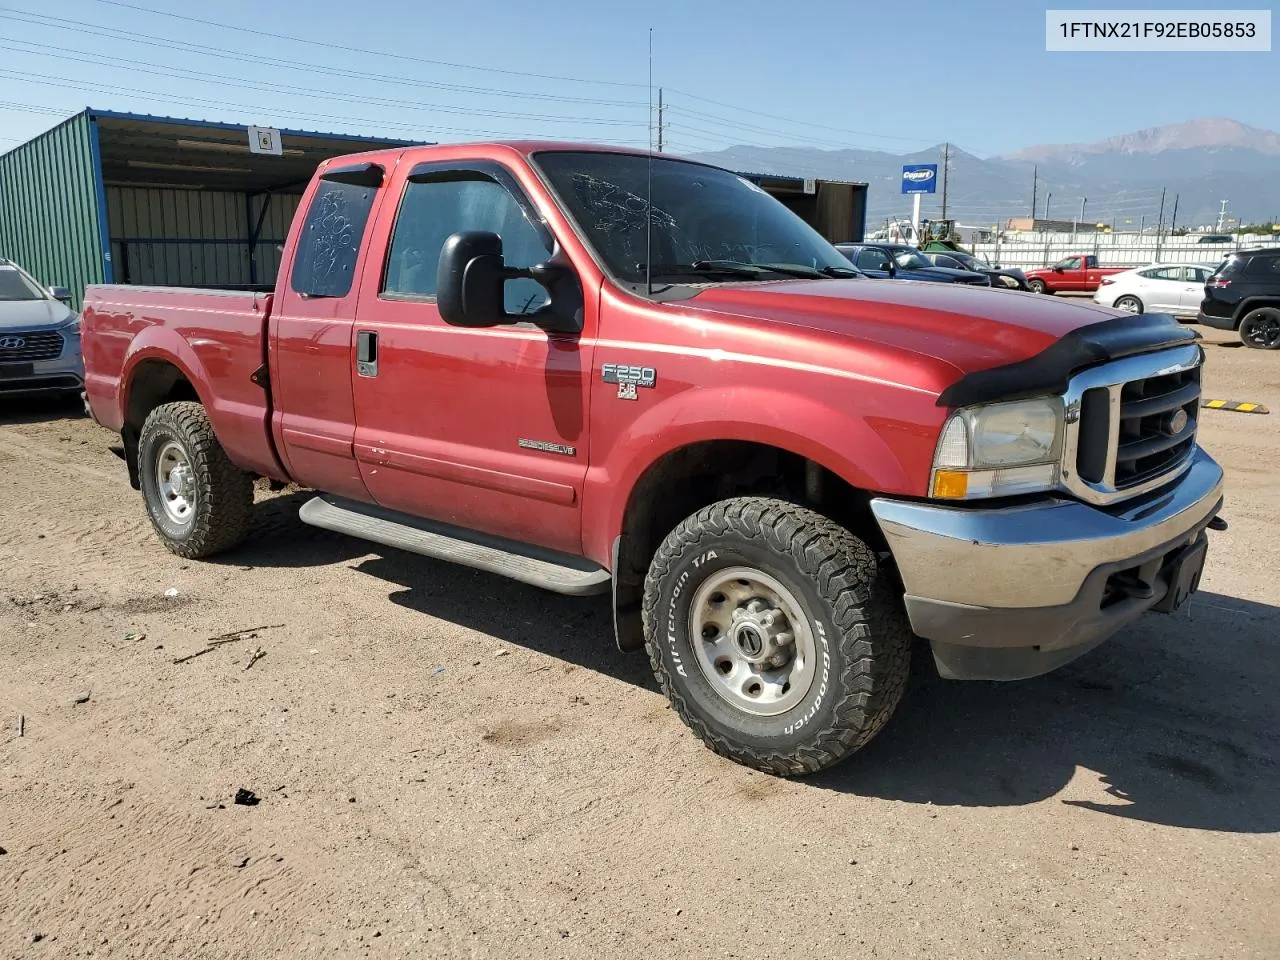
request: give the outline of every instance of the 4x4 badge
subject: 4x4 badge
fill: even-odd
[[[607,363],[602,365],[602,378],[605,383],[618,384],[618,399],[637,400],[639,387],[652,388],[656,385],[656,368],[641,366]]]

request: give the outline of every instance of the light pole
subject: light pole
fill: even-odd
[[[1052,192],[1048,192],[1046,199],[1045,208],[1045,219],[1049,220],[1050,203],[1053,195]]]

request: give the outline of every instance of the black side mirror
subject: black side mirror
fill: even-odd
[[[891,258],[884,263],[883,268],[888,274],[891,279],[896,275],[897,269],[896,263]]]
[[[49,289],[50,295],[55,299],[69,305],[72,299],[72,295],[70,290],[64,287],[58,287],[56,286]]]
[[[471,231],[456,233],[448,237],[443,245],[438,263],[437,284],[437,305],[443,319],[449,324],[464,327],[486,327],[499,325],[505,322],[503,291],[505,268],[500,237],[492,232]]]
[[[1052,267],[1053,272],[1060,273],[1064,273],[1064,267],[1061,265],[1056,265]]]
[[[437,271],[437,306],[444,321],[455,326],[477,328],[531,321],[547,331],[572,333],[581,331],[580,306],[570,313],[550,301],[531,314],[507,314],[505,307],[505,284],[507,280],[524,278],[533,279],[553,294],[562,281],[573,278],[571,267],[554,259],[527,269],[509,268],[504,264],[502,238],[495,233],[483,231],[466,231],[449,235],[442,248]]]

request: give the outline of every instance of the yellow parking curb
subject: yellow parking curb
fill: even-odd
[[[1266,406],[1257,403],[1214,399],[1202,401],[1201,406],[1205,408],[1259,414],[1268,414],[1269,410]]]

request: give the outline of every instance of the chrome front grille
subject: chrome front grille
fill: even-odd
[[[1128,358],[1087,370],[1073,378],[1066,395],[1067,422],[1064,449],[1063,482],[1067,489],[1086,501],[1103,504],[1118,501],[1157,488],[1178,476],[1190,463],[1196,444],[1201,386],[1202,347],[1195,344]]]
[[[0,363],[10,363],[44,361],[57,359],[61,355],[64,344],[63,336],[55,331],[49,331],[32,333],[0,331]]]

